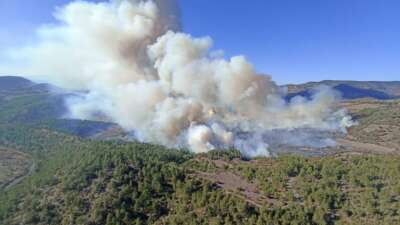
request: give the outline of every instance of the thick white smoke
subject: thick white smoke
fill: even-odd
[[[204,152],[218,148],[236,147],[249,156],[268,155],[268,146],[263,137],[263,133],[273,130],[291,130],[301,128],[328,130],[343,130],[349,119],[342,110],[334,110],[335,94],[327,88],[319,89],[310,101],[298,96],[288,103],[284,100],[280,89],[269,76],[258,74],[244,56],[237,56],[227,60],[221,56],[209,51],[213,41],[209,37],[194,38],[187,34],[177,32],[179,25],[176,14],[176,3],[172,1],[130,0],[116,0],[110,2],[94,3],[82,1],[73,2],[57,10],[55,16],[60,23],[43,27],[38,30],[38,42],[25,48],[13,50],[11,56],[18,62],[14,68],[6,67],[1,68],[4,72],[30,75],[36,79],[41,79],[60,87],[85,93],[68,100],[71,115],[76,118],[89,119],[105,118],[118,124],[129,131],[134,131],[140,140],[171,146],[187,147],[195,152]]]

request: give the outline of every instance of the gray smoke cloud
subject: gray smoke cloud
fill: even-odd
[[[74,91],[81,91],[80,95],[67,100],[71,117],[82,119],[102,119],[117,123],[128,131],[135,131],[137,138],[143,141],[157,143],[172,147],[185,147],[197,153],[219,148],[237,147],[247,156],[269,156],[268,138],[264,136],[274,130],[299,130],[303,128],[332,131],[343,131],[352,123],[345,111],[334,107],[337,97],[333,91],[328,88],[320,87],[310,101],[301,97],[295,97],[289,103],[282,98],[282,90],[273,82],[269,76],[257,73],[244,56],[236,56],[226,60],[219,52],[210,52],[213,40],[209,37],[195,38],[178,30],[180,26],[178,8],[175,1],[128,0],[114,0],[115,1],[97,3],[82,1],[72,2],[56,10],[55,16],[59,23],[40,27],[37,33],[38,39],[37,43],[10,51],[8,57],[16,63],[0,67],[1,71],[10,74],[28,74],[30,78],[44,80],[57,86]],[[287,132],[288,140],[292,136],[296,136],[295,132]]]

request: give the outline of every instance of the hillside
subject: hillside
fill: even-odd
[[[400,219],[400,180],[399,161],[400,101],[360,99],[341,102],[351,113],[359,124],[351,128],[348,135],[339,140],[334,149],[293,149],[294,155],[280,155],[276,158],[263,158],[247,159],[234,150],[218,151],[195,155],[185,150],[171,149],[156,145],[121,140],[121,130],[116,125],[91,121],[60,119],[61,111],[54,103],[62,103],[63,96],[37,90],[34,83],[30,88],[23,87],[6,93],[0,104],[0,183],[0,224],[9,225],[25,224],[58,225],[169,224],[382,224],[397,224]],[[306,157],[311,150],[321,152],[318,157]]]
[[[303,84],[293,85],[289,85],[283,86],[287,88],[289,94],[289,98],[296,95],[300,95],[308,97],[312,93],[312,89],[316,87],[321,85],[325,85],[333,88],[339,92],[345,100],[346,99],[371,98],[382,100],[400,98],[400,81],[385,82],[369,81],[334,81],[326,80],[328,81],[315,82],[311,82]]]
[[[26,79],[21,77],[11,76],[0,76],[0,91],[2,92],[7,91],[20,90],[25,88],[30,87],[34,85],[34,83]]]
[[[400,149],[400,100],[382,101],[373,100],[363,99],[365,100],[350,101],[342,104],[352,113],[354,118],[358,121],[358,125],[354,126],[349,130],[348,139],[352,141],[372,144],[399,151]]]
[[[89,137],[94,135],[98,132],[106,129],[112,125],[112,124],[101,122],[66,119],[63,118],[67,110],[64,103],[65,97],[68,95],[61,92],[51,92],[52,86],[45,84],[37,84],[23,78],[9,76],[7,77],[0,77],[0,105],[0,123],[4,123],[21,124],[53,129],[53,130],[76,135],[83,137]]]
[[[24,176],[28,175],[33,165],[32,161],[28,155],[11,149],[1,148],[0,146],[0,189],[11,187],[20,180],[24,178]]]
[[[397,165],[399,156],[341,156],[321,158],[281,157],[277,159],[266,159],[244,160],[235,152],[212,152],[208,154],[195,156],[184,151],[171,150],[149,144],[87,141],[45,130],[3,127],[0,131],[0,143],[26,152],[34,156],[38,166],[34,173],[12,189],[0,194],[1,205],[0,214],[4,224],[188,224],[224,223],[241,224],[287,224],[327,224],[352,220],[356,224],[378,224],[381,220],[391,224],[398,220],[399,176]]]
[[[237,152],[212,152],[208,154],[195,156],[184,151],[171,150],[158,146],[136,143],[100,142],[82,140],[44,130],[34,130],[4,127],[1,131],[0,143],[20,149],[33,155],[38,165],[34,173],[13,188],[0,194],[0,217],[4,224],[182,224],[327,224],[353,222],[352,224],[379,224],[382,220],[389,224],[393,224],[400,219],[398,215],[400,191],[398,167],[399,156],[339,156],[322,158],[282,157],[275,159],[267,159],[243,160]]]

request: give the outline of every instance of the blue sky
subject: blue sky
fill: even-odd
[[[208,35],[214,39],[215,48],[224,50],[227,56],[242,54],[248,57],[253,63],[259,72],[271,74],[278,83],[295,83],[328,79],[365,80],[400,80],[400,1],[396,0],[252,0],[245,1],[218,0],[180,0],[182,15],[183,30],[195,36],[201,36]],[[6,46],[18,46],[29,40],[33,35],[34,28],[41,24],[53,22],[52,14],[54,7],[64,4],[69,0],[0,0],[0,50]]]

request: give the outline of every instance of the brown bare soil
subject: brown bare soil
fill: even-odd
[[[396,149],[369,143],[364,143],[348,140],[350,139],[337,139],[337,145],[341,147],[344,147],[346,151],[347,151],[355,153],[370,153],[385,154],[396,153]]]
[[[230,193],[242,196],[246,201],[255,205],[260,206],[267,200],[259,191],[256,184],[248,182],[245,178],[231,172],[224,171],[222,172],[213,173],[197,172],[197,176],[208,180],[214,183],[219,187]]]
[[[7,187],[15,183],[21,178],[28,174],[31,169],[33,164],[29,156],[23,153],[13,150],[0,147],[0,189]]]
[[[400,153],[400,101],[396,101],[392,100],[388,101],[383,101],[364,99],[359,100],[343,102],[342,105],[349,110],[349,111],[358,124],[350,128],[347,136],[343,139],[339,139],[338,142],[339,146],[343,146],[351,151],[370,153]]]

